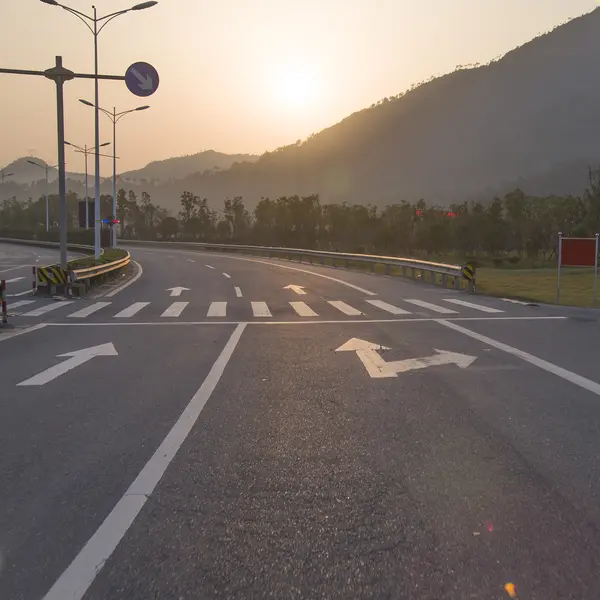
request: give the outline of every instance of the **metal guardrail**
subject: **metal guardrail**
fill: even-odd
[[[28,245],[39,247],[44,247],[59,248],[61,243],[56,242],[37,240],[33,240],[13,238],[0,238],[0,242],[13,243],[15,244]],[[67,245],[67,249],[70,250],[92,253],[95,251],[93,246],[69,243]]]
[[[70,272],[73,274],[72,280],[77,281],[88,279],[102,275],[123,267],[124,267],[130,263],[131,259],[130,253],[126,252],[126,257],[102,265],[98,265],[86,268],[75,269]]]
[[[321,265],[325,265],[326,260],[333,262],[333,266],[340,262],[347,267],[353,263],[371,264],[371,271],[375,272],[375,265],[384,265],[386,274],[390,274],[392,268],[400,268],[402,276],[411,278],[415,280],[425,280],[424,274],[429,274],[429,283],[448,287],[449,278],[455,289],[462,289],[462,282],[465,281],[467,289],[471,292],[475,292],[475,269],[470,265],[461,266],[413,259],[364,254],[344,253],[293,248],[189,242],[147,241],[135,240],[120,240],[120,244],[168,248],[211,250],[248,253],[273,258],[282,258],[290,260],[294,257],[302,261],[302,257],[309,257],[311,264],[314,257]]]

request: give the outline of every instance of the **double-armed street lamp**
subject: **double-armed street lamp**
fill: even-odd
[[[112,112],[108,110],[98,107],[100,111],[107,115],[111,120],[113,124],[113,190],[112,211],[113,219],[116,218],[117,212],[117,192],[116,143],[116,124],[122,117],[130,113],[148,109],[151,106],[146,105],[117,113],[114,107]],[[116,227],[111,227],[111,247],[116,248],[117,244],[117,236]],[[94,107],[94,105],[87,100],[79,99],[80,102],[87,106]]]
[[[49,230],[49,211],[48,188],[49,183],[48,180],[48,174],[50,169],[54,169],[58,167],[58,165],[53,165],[51,166],[46,163],[43,165],[33,161],[29,160],[27,162],[38,167],[43,169],[45,172],[45,214],[46,232],[50,231]]]
[[[158,3],[157,0],[146,1],[135,5],[130,8],[114,12],[101,17],[97,17],[97,11],[95,6],[93,6],[93,17],[72,8],[59,3],[55,0],[39,0],[47,4],[60,7],[80,19],[88,28],[93,35],[94,39],[94,62],[95,100],[94,104],[95,110],[95,148],[100,147],[99,118],[99,89],[98,66],[98,35],[107,24],[117,17],[132,11],[137,11],[152,7]],[[100,207],[100,156],[97,151],[95,154],[95,257],[97,258],[101,255],[100,238],[100,226],[101,222]]]

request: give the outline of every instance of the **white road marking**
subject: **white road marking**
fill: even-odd
[[[224,302],[212,302],[209,308],[207,313],[207,317],[226,317],[227,303],[226,301]]]
[[[228,274],[224,272],[222,273],[226,278],[231,279],[231,276]]]
[[[112,343],[106,343],[104,344],[58,355],[58,357],[69,357],[67,360],[53,366],[22,382],[17,384],[17,386],[41,386],[50,382],[71,370],[99,356],[117,356],[118,354]]]
[[[5,280],[5,284],[14,283],[21,280],[22,280],[26,278],[23,276],[22,277],[18,277],[7,280]]]
[[[289,303],[294,310],[299,316],[304,317],[316,317],[319,315],[315,311],[310,308],[306,303],[299,301],[295,302],[291,302]]]
[[[410,312],[380,300],[366,300],[366,302],[374,306],[392,314],[398,315],[402,315],[411,314]]]
[[[179,286],[171,288],[165,290],[165,291],[169,291],[171,292],[170,296],[172,297],[176,297],[181,296],[182,292],[185,291],[190,291],[190,288]]]
[[[242,292],[240,287],[234,287],[235,293],[236,293],[236,297],[240,298],[243,297]]]
[[[254,317],[273,317],[266,303],[264,302],[251,302],[252,309]]]
[[[43,315],[47,313],[69,305],[73,304],[73,301],[62,301],[44,305],[30,312],[25,313],[21,316],[35,317]]]
[[[215,267],[207,264],[205,266],[210,269],[215,269]]]
[[[116,314],[115,314],[113,318],[129,318],[133,316],[138,313],[142,309],[150,304],[150,302],[135,302],[133,304]]]
[[[35,303],[35,300],[21,300],[23,301],[19,301],[12,303],[8,303],[7,307],[9,311],[12,309],[17,308],[34,303]]]
[[[179,317],[183,311],[190,302],[173,302],[161,315],[161,317],[173,318],[174,317]]]
[[[501,313],[505,311],[481,305],[458,299],[448,298],[444,298],[443,301],[458,305],[463,306],[484,312],[489,313]]]
[[[26,295],[30,295],[34,292],[33,291],[32,289],[18,293],[12,294],[7,294],[7,297],[18,297]]]
[[[304,290],[304,286],[294,285],[290,285],[286,286],[282,289],[288,289],[294,291],[296,294],[301,295],[306,295],[306,291]]]
[[[23,329],[18,329],[14,331],[0,335],[0,342],[5,341],[9,339],[35,331],[39,329],[45,328],[48,324],[44,323],[40,323]]]
[[[351,316],[358,316],[363,314],[362,312],[354,308],[346,303],[342,301],[328,301],[328,303],[345,314]]]
[[[137,270],[136,274],[131,279],[115,289],[105,295],[104,297],[112,297],[114,296],[123,290],[137,281],[143,274],[143,269],[141,265],[135,261],[131,262],[136,266]]]
[[[171,462],[196,423],[200,414],[218,383],[245,329],[245,324],[239,324],[234,331],[200,387],[163,441],[124,494],[97,530],[44,597],[43,600],[81,600],[104,565],[110,557],[149,498]]]
[[[568,370],[523,351],[493,339],[470,330],[447,320],[439,319],[436,321],[442,325],[495,348],[519,358],[529,363],[566,380],[580,387],[600,396],[600,384],[579,375]]]
[[[442,306],[436,305],[431,303],[416,299],[403,299],[404,301],[415,305],[424,308],[431,310],[438,313],[445,314],[457,314],[457,311],[452,310]]]
[[[507,302],[520,305],[527,306],[532,303],[523,301],[518,300],[505,298],[501,298],[501,300]]]
[[[187,261],[193,263],[197,262],[196,261],[192,259],[189,259],[188,257]]]
[[[97,302],[93,304],[73,313],[68,315],[69,318],[84,318],[98,311],[107,306],[111,306],[111,302]]]
[[[29,265],[23,265],[19,266],[16,266],[11,268],[0,270],[0,273],[4,273],[16,270],[26,268],[30,268],[31,270],[31,266]]]

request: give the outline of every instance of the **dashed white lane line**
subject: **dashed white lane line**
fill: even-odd
[[[187,261],[193,263],[197,262],[196,261],[192,259],[189,259],[188,257]]]
[[[22,315],[30,317],[40,316],[63,307],[73,304],[73,301],[63,301],[54,303],[50,304],[47,304]]]
[[[7,294],[7,297],[17,297],[24,296],[29,294],[29,295],[33,294],[33,290],[31,289],[25,291],[13,294]]]
[[[273,317],[266,303],[264,302],[251,302],[252,309],[254,317]]]
[[[328,301],[328,303],[345,314],[351,316],[358,316],[364,314],[360,310],[356,309],[344,302],[340,301]]]
[[[207,264],[205,266],[210,269],[215,269],[215,267]]]
[[[227,309],[227,301],[223,302],[212,302],[209,307],[207,314],[207,317],[225,317]]]
[[[457,314],[457,311],[452,310],[445,307],[434,304],[424,301],[416,299],[404,299],[404,301],[429,310],[442,314]]]
[[[171,318],[175,317],[179,317],[183,311],[187,306],[190,302],[173,302],[161,315],[161,317]]]
[[[93,304],[73,313],[67,316],[70,318],[84,318],[106,307],[111,305],[111,302],[97,302]]]
[[[397,315],[402,315],[411,314],[410,312],[380,300],[371,300],[367,299],[366,302],[374,306],[392,314]]]
[[[236,293],[236,297],[240,298],[243,297],[242,292],[240,287],[234,287],[235,293]]]
[[[36,300],[21,300],[23,301],[19,301],[12,303],[8,303],[8,308],[9,312],[12,309],[17,308],[28,305],[36,302],[34,301]]]
[[[453,299],[445,298],[444,301],[461,306],[474,309],[482,312],[491,313],[501,313],[505,311],[481,305],[458,299]]]
[[[19,277],[18,277],[6,280],[5,281],[6,284],[13,283],[14,283],[22,280],[26,278],[23,276]]]
[[[118,313],[114,315],[114,318],[128,318],[133,316],[145,307],[151,303],[149,302],[136,302],[131,305]]]
[[[231,276],[228,274],[224,272],[222,273],[226,278],[231,279]]]
[[[305,302],[299,301],[292,302],[288,302],[294,310],[299,316],[304,317],[316,317],[319,315],[315,311],[308,306]]]
[[[196,423],[201,412],[217,385],[247,325],[239,324],[234,331],[200,387],[193,396],[173,427],[133,482],[100,526],[43,598],[43,600],[81,600],[128,530],[161,479],[169,465]]]

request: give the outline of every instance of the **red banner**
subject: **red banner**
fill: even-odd
[[[596,263],[596,238],[562,238],[561,261],[561,266],[586,267],[594,267]]]

